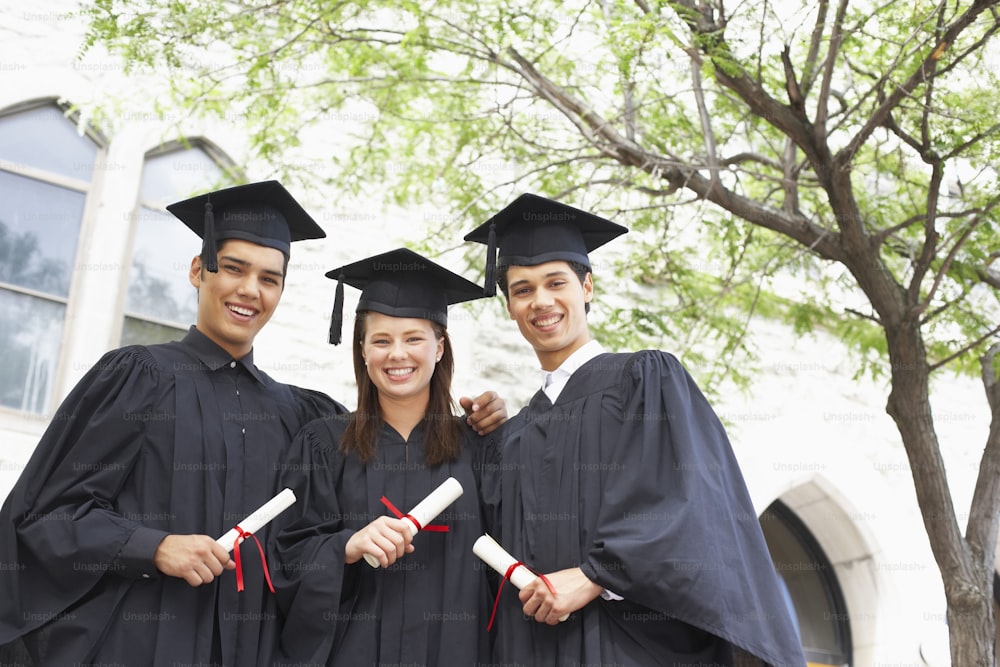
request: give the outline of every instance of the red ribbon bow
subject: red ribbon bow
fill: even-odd
[[[514,570],[518,567],[524,567],[539,577],[554,596],[557,593],[551,583],[545,575],[537,572],[528,567],[522,561],[517,561],[510,566],[506,571],[499,585],[493,606],[487,629],[488,633],[490,631],[494,622],[502,590],[505,582],[509,580]]]
[[[380,500],[397,518],[410,520],[418,532],[422,530],[437,532],[449,532],[449,527],[446,525],[440,525],[432,524],[425,527],[421,525],[419,521],[410,514],[403,514],[387,497],[383,495]]]
[[[271,592],[275,593],[270,577],[265,555],[263,548],[257,537],[251,533],[244,531],[238,524],[233,528],[238,532],[239,536],[234,545],[234,559],[236,566],[236,571],[237,591],[241,593],[244,589],[244,581],[240,550],[241,543],[247,538],[253,538],[257,545],[261,558],[265,578]]]

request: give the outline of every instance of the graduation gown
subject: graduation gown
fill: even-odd
[[[289,468],[302,470],[282,480],[303,501],[294,508],[304,512],[278,534],[275,584],[284,618],[280,657],[275,664],[390,665],[473,667],[488,658],[486,628],[489,599],[484,568],[472,552],[472,545],[483,532],[478,487],[480,442],[485,440],[464,426],[461,458],[430,468],[424,463],[423,424],[417,426],[406,441],[389,425],[384,425],[373,461],[363,465],[355,454],[345,455],[337,450],[347,419],[337,418],[310,423],[297,437]],[[433,522],[449,526],[449,532],[419,531],[413,538],[414,553],[406,554],[387,569],[373,569],[363,560],[345,566],[344,551],[349,537],[379,516],[392,514],[380,500],[384,495],[402,514],[407,512],[450,476],[458,479],[465,492]]]
[[[90,370],[62,403],[0,512],[0,561],[18,565],[1,573],[4,593],[0,602],[0,644],[22,636],[37,665],[123,664],[127,665],[258,664],[258,654],[268,655],[277,632],[276,606],[263,578],[262,563],[252,539],[241,547],[246,590],[237,594],[234,571],[227,571],[210,584],[192,588],[184,580],[159,574],[151,562],[156,548],[167,533],[221,535],[275,494],[281,456],[300,427],[315,417],[345,410],[323,394],[278,383],[253,366],[252,353],[238,362],[193,327],[182,341],[153,346],[132,346],[109,352]]]
[[[490,530],[508,552],[542,574],[579,566],[589,578],[624,600],[596,599],[554,627],[524,617],[514,586],[503,586],[497,617],[494,660],[501,664],[565,666],[587,664],[640,666],[727,665],[748,653],[771,665],[804,665],[804,658],[753,508],[724,429],[691,377],[673,356],[656,350],[631,354],[601,354],[575,371],[553,405],[541,390],[506,427],[502,457],[490,464],[499,472],[499,485],[490,488],[487,476],[483,492],[493,511]]]

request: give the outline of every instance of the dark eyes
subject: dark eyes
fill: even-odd
[[[554,280],[547,284],[547,288],[552,290],[561,288],[567,284],[565,280],[560,279],[558,280]],[[516,288],[513,292],[514,295],[522,295],[530,293],[533,289],[532,287],[526,287]]]
[[[391,342],[389,339],[381,338],[371,340],[371,344],[376,345],[381,345],[388,344]],[[427,339],[421,336],[414,336],[406,339],[406,342],[411,343],[417,343],[422,342]]]
[[[242,273],[242,267],[234,264],[225,264],[221,266],[227,271],[236,274]],[[277,286],[281,284],[278,279],[269,275],[264,275],[261,280],[266,283]]]

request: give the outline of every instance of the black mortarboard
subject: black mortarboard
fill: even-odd
[[[299,240],[323,238],[327,235],[280,183],[272,180],[232,187],[204,194],[168,205],[167,209],[203,239],[202,253],[208,271],[217,272],[217,242],[226,239],[239,239],[277,249],[290,257],[290,243]]]
[[[326,277],[338,280],[330,331],[330,343],[340,344],[343,318],[343,287],[345,283],[362,290],[356,311],[373,311],[395,317],[428,319],[447,327],[447,309],[449,305],[476,299],[485,296],[480,286],[416,253],[406,248],[401,248],[364,259],[326,272]]]
[[[575,262],[591,268],[588,253],[626,232],[627,228],[595,215],[537,195],[525,193],[484,223],[465,236],[465,240],[486,244],[488,248],[485,287],[486,295],[493,296],[496,288],[496,268],[513,265],[530,266],[558,260]]]

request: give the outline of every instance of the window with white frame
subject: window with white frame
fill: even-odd
[[[93,136],[81,131],[60,105],[49,102],[0,111],[0,349],[4,350],[5,363],[0,366],[0,406],[40,414],[49,410],[78,249],[79,238],[96,163],[103,150]]]
[[[196,318],[196,291],[187,278],[190,260],[201,251],[201,240],[179,220],[165,210],[166,205],[204,191],[233,184],[227,179],[231,171],[220,164],[225,161],[208,143],[197,141],[186,145],[175,144],[147,156],[143,171],[141,189],[134,221],[131,265],[129,270],[121,344],[148,344],[180,339]]]

